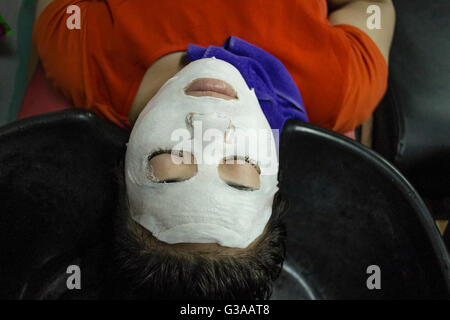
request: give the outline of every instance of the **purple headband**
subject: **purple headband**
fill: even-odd
[[[254,89],[262,109],[272,129],[277,129],[281,130],[285,121],[291,118],[297,118],[307,122],[308,119],[300,93],[294,81],[287,70],[279,60],[265,51],[235,36],[230,36],[221,47],[213,46],[206,48],[192,44],[188,45],[187,58],[190,60],[195,60],[214,57],[225,61],[231,64],[239,70],[249,87]]]

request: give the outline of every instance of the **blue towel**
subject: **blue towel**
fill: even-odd
[[[281,131],[285,121],[291,118],[297,118],[307,122],[308,120],[301,95],[294,81],[287,70],[279,60],[265,51],[235,36],[231,36],[226,41],[222,47],[210,46],[207,48],[192,44],[188,45],[187,58],[192,61],[204,58],[209,58],[214,57],[225,61],[231,64],[238,69],[245,80],[250,89],[253,88],[258,99],[261,107],[272,129],[277,129]]]

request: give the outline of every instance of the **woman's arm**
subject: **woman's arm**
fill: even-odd
[[[345,24],[355,26],[363,31],[373,40],[380,50],[386,60],[388,63],[389,51],[392,40],[395,22],[395,10],[391,0],[375,0],[371,1],[367,0],[327,0],[330,12],[328,18],[332,25]],[[380,9],[381,29],[369,29],[367,23],[370,13],[367,13],[367,8],[371,5],[377,5]]]
[[[377,46],[384,57],[388,64],[389,53],[392,40],[395,22],[395,10],[391,0],[380,0],[376,1],[360,0],[327,0],[329,11],[328,19],[332,25],[345,24],[351,25],[357,27],[369,36]],[[367,10],[370,5],[377,5],[380,9],[381,29],[371,29],[366,25],[371,13],[367,13]],[[372,115],[361,125],[361,143],[369,147],[372,147]]]

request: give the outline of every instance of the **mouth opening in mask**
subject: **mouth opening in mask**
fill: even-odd
[[[198,78],[191,82],[185,89],[185,94],[198,97],[205,96],[209,96],[223,99],[227,100],[238,99],[236,91],[231,85],[226,82],[222,80],[211,78]]]

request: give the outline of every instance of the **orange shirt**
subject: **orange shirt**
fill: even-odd
[[[99,1],[77,0],[55,0],[44,11],[35,24],[33,39],[48,77],[58,89],[78,107],[88,109],[120,126],[129,128],[128,114],[144,73],[158,58],[168,53],[187,49],[189,42],[204,46],[215,45],[219,46],[231,35],[237,36],[267,51],[281,60],[291,74],[301,92],[310,122],[341,132],[349,132],[368,118],[384,94],[387,84],[387,65],[381,53],[372,40],[358,28],[347,25],[331,26],[327,18],[326,0],[254,0],[250,1],[242,0],[168,0],[160,1],[138,0],[109,0]],[[66,22],[71,15],[65,11],[74,3],[81,11],[81,29],[67,29]]]

